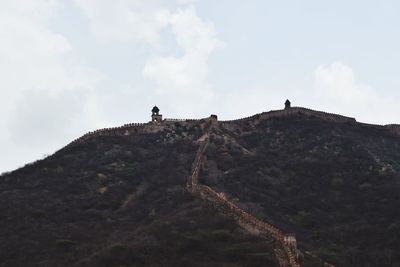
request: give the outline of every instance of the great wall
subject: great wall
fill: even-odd
[[[260,113],[252,116],[234,120],[218,121],[216,114],[206,119],[162,119],[161,115],[156,114],[157,119],[147,123],[132,123],[117,127],[100,129],[86,134],[70,143],[66,147],[77,143],[81,143],[91,138],[99,136],[128,136],[138,134],[153,133],[161,131],[169,127],[173,127],[177,124],[188,125],[192,125],[200,123],[204,123],[203,135],[196,141],[199,146],[192,166],[192,170],[186,185],[188,191],[195,196],[200,198],[206,205],[214,209],[233,220],[242,228],[250,233],[263,237],[273,239],[275,246],[275,254],[280,267],[300,267],[298,260],[301,253],[297,248],[297,243],[295,235],[290,233],[285,233],[271,224],[259,220],[230,201],[222,194],[217,192],[208,186],[199,184],[198,177],[205,159],[205,153],[209,143],[211,130],[215,125],[227,128],[233,127],[235,123],[248,122],[256,124],[262,120],[281,117],[285,117],[300,114],[308,116],[312,116],[339,123],[345,123],[356,124],[362,127],[367,127],[377,129],[386,130],[396,135],[400,135],[400,124],[378,125],[357,122],[354,118],[344,116],[300,107],[288,107],[290,108]],[[324,262],[324,266],[334,266]]]
[[[221,194],[217,192],[208,186],[199,184],[198,178],[202,165],[204,164],[205,154],[210,138],[210,133],[213,126],[217,124],[216,117],[210,117],[206,123],[203,136],[198,140],[199,146],[195,159],[192,165],[192,171],[187,182],[187,188],[189,192],[203,200],[207,206],[209,206],[226,216],[232,219],[242,228],[251,233],[262,237],[273,238],[275,245],[275,254],[279,263],[280,267],[300,267],[298,260],[300,253],[297,248],[296,237],[292,234],[285,234],[280,230],[272,225],[262,221],[254,217],[237,206],[228,200]]]
[[[306,115],[319,117],[328,120],[339,122],[357,122],[354,118],[344,116],[336,114],[319,111],[301,107],[291,107],[286,109],[280,110],[275,110],[267,112],[259,113],[252,116],[247,117],[239,119],[233,120],[219,121],[224,124],[233,123],[242,121],[246,121],[258,119],[268,119],[276,117],[280,117],[289,116],[295,114],[302,114]]]
[[[233,120],[219,120],[218,123],[227,128],[231,127],[233,124],[243,122],[252,122],[256,124],[258,121],[274,118],[285,117],[300,114],[317,117],[323,119],[340,123],[353,123],[363,127],[367,127],[377,129],[385,129],[397,135],[400,135],[400,124],[394,124],[380,125],[357,122],[355,118],[343,116],[337,114],[314,110],[302,107],[290,107],[290,108],[259,113],[252,116],[242,118]],[[146,123],[131,123],[122,125],[122,126],[110,128],[104,128],[89,132],[69,143],[66,147],[73,144],[83,142],[91,138],[98,136],[126,136],[141,133],[152,133],[160,131],[175,123],[186,125],[196,123],[202,119],[171,119],[167,118],[160,121],[153,121]]]

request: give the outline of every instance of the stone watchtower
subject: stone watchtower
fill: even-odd
[[[287,99],[285,102],[285,110],[292,108],[291,107],[291,102]]]
[[[159,109],[157,106],[154,106],[152,110],[152,114],[151,119],[152,117],[152,122],[161,122],[162,120],[162,115],[160,114],[159,113],[160,110]]]

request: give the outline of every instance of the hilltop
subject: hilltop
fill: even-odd
[[[400,211],[400,125],[372,125],[359,123],[353,118],[297,107],[290,107],[290,103],[284,110],[272,111],[233,121],[219,121],[215,115],[201,120],[182,120],[162,119],[158,109],[153,109],[152,122],[144,124],[128,124],[121,127],[97,130],[79,138],[47,158],[0,177],[0,211],[3,218],[0,223],[0,266],[280,266],[322,266],[328,263],[338,266],[400,266]]]

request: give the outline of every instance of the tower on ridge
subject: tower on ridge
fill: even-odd
[[[291,102],[287,99],[285,102],[285,109],[287,109],[291,108]]]
[[[152,122],[161,122],[162,120],[162,116],[163,115],[159,114],[160,109],[156,106],[154,106],[152,110],[152,114],[151,119],[152,117]]]

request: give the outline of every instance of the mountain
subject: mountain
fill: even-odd
[[[296,107],[287,106],[284,110],[272,111],[233,121],[219,121],[215,115],[201,120],[178,120],[164,119],[153,109],[153,121],[145,124],[128,124],[121,127],[98,130],[85,135],[48,157],[0,177],[0,266],[270,266],[380,266],[400,266],[400,125],[379,126],[360,123],[352,118]]]

